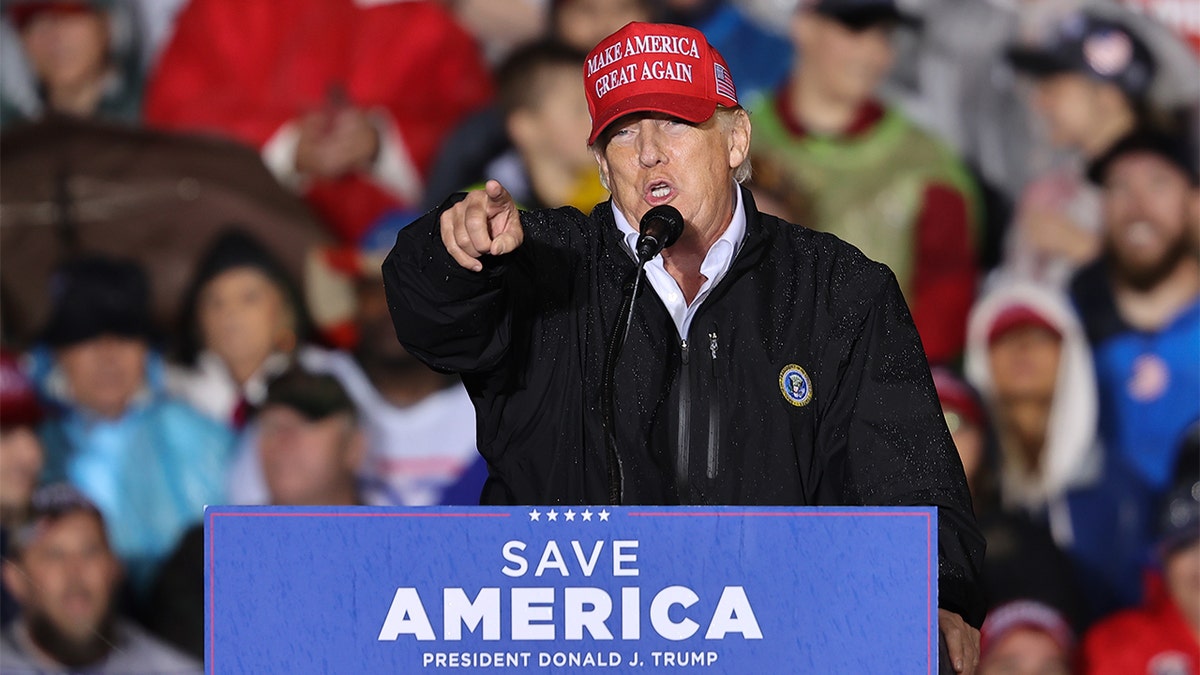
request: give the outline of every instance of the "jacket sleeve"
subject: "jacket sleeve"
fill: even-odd
[[[473,373],[491,370],[503,359],[510,343],[512,318],[503,277],[507,266],[502,259],[483,256],[484,269],[478,273],[462,268],[450,256],[441,240],[439,220],[442,212],[465,197],[465,193],[458,193],[402,230],[382,269],[388,305],[398,339],[409,352],[431,367],[442,372]]]
[[[955,612],[977,628],[983,621],[984,606],[978,580],[986,545],[973,516],[971,500],[961,462],[946,426],[919,337],[895,277],[885,268],[874,266],[855,275],[864,282],[852,285],[838,305],[849,308],[840,318],[830,345],[837,352],[837,385],[823,407],[820,440],[834,476],[840,476],[843,503],[877,506],[936,506],[938,511],[939,607]]]

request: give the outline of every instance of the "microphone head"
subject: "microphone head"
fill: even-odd
[[[660,250],[671,246],[678,240],[684,230],[684,220],[678,209],[668,204],[664,204],[652,208],[645,213],[640,221],[640,233],[653,237],[661,243]]]

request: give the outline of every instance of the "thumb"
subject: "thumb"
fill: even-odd
[[[492,213],[496,213],[513,205],[513,201],[511,195],[498,180],[490,179],[485,184],[485,191],[488,197],[488,210]]]

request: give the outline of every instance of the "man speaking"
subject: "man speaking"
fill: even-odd
[[[985,546],[974,522],[964,474],[946,427],[916,330],[892,272],[838,239],[761,214],[740,181],[748,177],[751,125],[724,61],[697,30],[671,25],[631,23],[601,42],[589,55],[583,71],[593,126],[588,141],[612,198],[586,215],[572,208],[519,211],[503,185],[490,180],[483,190],[455,196],[402,231],[383,268],[393,322],[403,346],[435,369],[460,373],[476,405],[479,446],[491,473],[480,500],[485,504],[932,505],[939,509],[939,622],[957,671],[973,671],[979,635],[961,617],[978,626],[983,614],[976,579]],[[678,210],[684,225],[676,241],[661,232],[676,216],[659,217],[663,204]],[[650,255],[642,284],[635,270]]]

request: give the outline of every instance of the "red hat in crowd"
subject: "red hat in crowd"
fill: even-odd
[[[0,428],[7,429],[18,427],[34,427],[41,421],[43,414],[35,389],[31,381],[21,369],[17,358],[9,352],[0,350]]]
[[[1013,631],[1020,628],[1031,629],[1045,634],[1051,638],[1066,656],[1070,657],[1074,648],[1075,638],[1074,633],[1061,613],[1049,606],[1033,600],[1016,600],[999,606],[989,612],[981,630],[980,656],[985,658],[991,649]]]
[[[725,60],[707,41],[702,33],[692,28],[677,25],[632,22],[599,43],[588,55],[584,68],[585,87],[592,125],[588,143],[593,144],[604,129],[620,117],[634,112],[657,112],[701,124],[712,116],[718,105],[730,107],[739,105],[733,79]]]
[[[11,20],[18,30],[22,29],[34,18],[42,13],[65,14],[75,14],[95,12],[104,9],[108,3],[101,0],[21,0],[21,1],[10,4],[7,11]]]
[[[1019,328],[1034,326],[1042,328],[1061,338],[1062,334],[1059,328],[1037,310],[1027,305],[1019,304],[1005,308],[994,319],[988,332],[988,345],[992,345],[1006,334]]]

